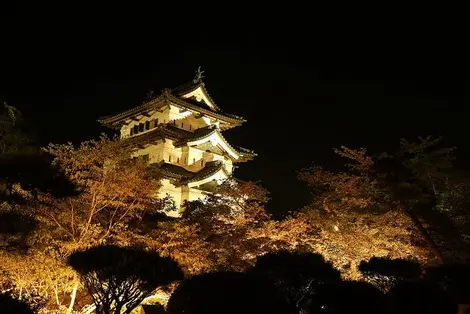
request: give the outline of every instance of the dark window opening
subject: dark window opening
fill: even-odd
[[[134,133],[134,128],[131,128],[130,131],[130,135],[131,137]]]
[[[180,159],[180,158],[177,158],[177,162],[179,165]]]
[[[142,123],[140,123],[138,127],[139,132],[143,132],[144,130],[144,124]]]
[[[194,164],[196,160],[194,159],[196,158],[193,158],[193,162]]]
[[[133,133],[135,134],[139,132],[139,128],[138,125],[134,125],[133,130],[134,130]]]
[[[192,128],[191,124],[189,127],[189,130],[193,129]]]
[[[204,160],[201,160],[201,166],[204,166]]]
[[[171,154],[169,157],[169,162],[171,162]]]
[[[145,124],[145,129],[148,130],[150,129],[150,121],[146,121]]]

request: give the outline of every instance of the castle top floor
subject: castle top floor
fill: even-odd
[[[215,103],[208,93],[202,80],[198,78],[189,83],[173,89],[164,89],[161,94],[150,98],[141,105],[113,115],[105,117],[99,120],[102,124],[112,127],[121,129],[121,136],[133,136],[151,129],[161,124],[172,124],[177,127],[191,131],[196,129],[216,125],[221,131],[241,125],[245,120],[241,117],[223,112]]]

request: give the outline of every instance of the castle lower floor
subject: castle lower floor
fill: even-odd
[[[170,196],[174,203],[176,209],[168,212],[166,214],[171,217],[180,217],[182,213],[182,206],[185,201],[191,201],[200,200],[204,199],[205,195],[210,191],[212,187],[209,183],[204,186],[194,187],[190,187],[187,185],[176,186],[172,184],[169,180],[165,179],[166,180],[162,180],[162,186],[158,192],[158,198],[164,198]]]

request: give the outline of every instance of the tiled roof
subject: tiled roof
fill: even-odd
[[[233,148],[239,152],[243,154],[255,156],[257,156],[257,155],[253,150],[249,150],[249,149],[238,146],[232,145]]]
[[[176,180],[180,184],[186,184],[190,182],[195,182],[203,180],[213,175],[223,168],[224,164],[220,161],[210,161],[212,162],[207,162],[204,168],[197,172],[192,172],[187,170],[182,167],[173,164],[165,163],[159,163],[151,164],[150,166],[152,170],[168,178]]]
[[[185,146],[189,142],[196,141],[207,137],[217,132],[217,128],[214,126],[209,126],[198,129],[193,132],[181,129],[170,124],[163,124],[155,129],[142,134],[131,137],[127,139],[129,145],[142,145],[154,143],[160,140],[167,138],[175,141],[174,145],[177,147]],[[231,145],[219,131],[219,134],[226,145],[239,154],[241,158],[239,161],[244,161],[249,160],[256,156],[254,152],[247,149]]]
[[[207,162],[205,167],[198,172],[191,178],[187,181],[191,182],[195,182],[203,180],[213,175],[223,168],[223,162],[219,161],[210,161],[212,162]]]
[[[108,125],[112,125],[120,122],[128,118],[151,109],[163,107],[171,102],[184,108],[190,109],[195,111],[220,120],[237,125],[242,124],[245,120],[241,117],[231,114],[225,113],[216,106],[215,109],[211,109],[206,105],[191,99],[183,99],[181,96],[201,86],[209,99],[215,104],[207,92],[202,82],[195,84],[187,84],[172,90],[168,89],[164,89],[160,95],[135,107],[109,116],[101,117],[98,121],[103,124]]]
[[[191,134],[183,135],[180,139],[175,145],[176,147],[185,145],[188,141],[194,141],[199,140],[211,135],[216,132],[216,128],[213,126],[208,126],[206,127],[200,128],[196,130],[193,132],[187,132]]]
[[[172,94],[168,91],[164,91],[164,95],[171,101],[177,105],[179,105],[185,108],[191,109],[193,110],[224,121],[239,124],[246,121],[241,117],[233,115],[224,113],[221,111],[215,111],[209,108],[205,108],[201,107],[199,103],[192,101],[188,99],[183,99],[176,96]]]
[[[191,132],[186,131],[173,127],[166,125],[162,127],[158,127],[145,133],[131,137],[126,139],[127,143],[131,145],[140,145],[147,144],[158,141],[158,140],[162,140],[166,138],[178,141],[182,138],[190,136]]]

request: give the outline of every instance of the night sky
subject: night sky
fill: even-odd
[[[342,145],[367,148],[374,152],[394,150],[400,138],[433,135],[445,135],[448,145],[457,145],[460,161],[463,166],[470,156],[467,122],[470,110],[470,90],[464,51],[455,45],[463,40],[453,29],[448,29],[432,18],[427,21],[416,20],[409,25],[396,17],[378,25],[383,16],[377,16],[375,21],[332,19],[319,20],[320,14],[301,16],[297,13],[284,12],[282,18],[267,13],[244,16],[232,10],[219,8],[224,14],[211,13],[197,5],[182,13],[178,8],[70,7],[21,6],[7,3],[0,6],[0,80],[0,96],[10,104],[21,110],[41,143],[71,141],[76,142],[93,137],[103,131],[96,121],[99,117],[139,105],[151,88],[156,93],[191,80],[198,65],[205,71],[204,81],[210,94],[222,110],[244,117],[249,122],[224,134],[234,144],[255,150],[259,156],[253,161],[239,166],[235,173],[241,179],[259,181],[273,194],[269,210],[277,214],[301,207],[308,199],[308,192],[296,178],[296,172],[314,162],[333,167],[339,164],[331,149]]]

